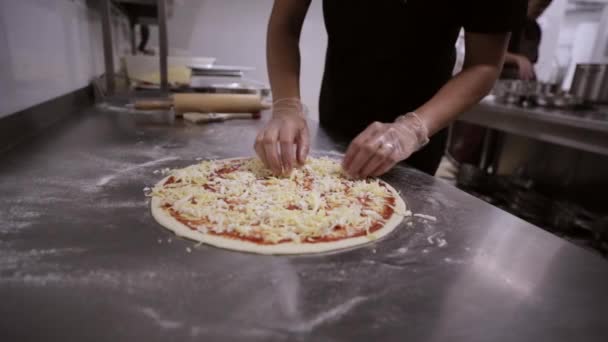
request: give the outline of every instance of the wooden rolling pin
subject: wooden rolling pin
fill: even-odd
[[[135,109],[146,110],[157,110],[174,108],[176,115],[181,115],[187,112],[210,113],[255,113],[270,107],[263,103],[260,95],[246,94],[206,94],[181,93],[173,94],[168,100],[139,100],[134,103]]]
[[[193,123],[202,124],[214,122],[220,122],[228,120],[241,119],[258,119],[261,117],[259,112],[257,113],[199,113],[187,112],[183,114],[184,119]]]

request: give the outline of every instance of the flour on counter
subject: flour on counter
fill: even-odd
[[[0,233],[15,233],[26,228],[30,227],[40,220],[43,212],[34,210],[31,207],[27,208],[23,205],[21,203],[24,199],[19,199],[11,201],[11,199],[7,199],[5,200],[0,200],[0,216],[2,219],[0,226]]]
[[[439,248],[442,248],[446,246],[447,244],[447,243],[446,239],[442,238],[438,238],[437,241],[438,242],[437,245]]]
[[[62,248],[40,249],[18,250],[4,246],[0,250],[0,271],[5,270],[9,270],[22,269],[24,266],[28,266],[39,261],[44,258],[49,257],[55,257],[73,254],[78,254],[87,250],[80,248]]]
[[[312,318],[296,324],[291,330],[299,333],[306,332],[310,332],[318,326],[322,324],[328,323],[339,319],[360,304],[369,298],[361,296],[356,296],[345,302],[338,305],[327,311],[321,313]]]
[[[432,221],[437,221],[437,218],[433,216],[424,214],[416,213],[412,215],[415,217],[418,217],[424,219]]]
[[[176,329],[182,327],[183,323],[181,322],[165,319],[155,310],[149,307],[143,307],[138,310],[147,317],[151,319],[159,326],[164,329]]]
[[[432,245],[436,244],[439,248],[445,247],[447,244],[447,242],[442,232],[438,232],[433,234],[432,234],[427,237],[427,242]]]
[[[116,173],[104,176],[99,179],[96,183],[97,187],[101,187],[109,183],[117,177],[122,174],[130,172],[139,169],[155,165],[161,163],[165,162],[180,159],[176,156],[169,156],[140,164],[132,166],[116,171]]]
[[[147,204],[145,200],[122,201],[118,200],[120,201],[103,201],[96,203],[96,207],[112,209],[129,208],[143,208],[147,207]]]

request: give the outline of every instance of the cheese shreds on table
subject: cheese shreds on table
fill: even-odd
[[[234,159],[202,162],[185,168],[170,171],[166,177],[152,189],[150,195],[159,200],[160,207],[173,218],[189,228],[202,234],[207,234],[264,245],[275,245],[287,243],[310,244],[335,241],[364,236],[373,239],[374,232],[382,228],[387,221],[397,215],[402,216],[406,213],[404,204],[396,207],[397,200],[402,202],[397,193],[380,180],[353,180],[345,176],[339,163],[329,158],[309,158],[305,165],[294,170],[289,176],[276,177],[257,159]]]

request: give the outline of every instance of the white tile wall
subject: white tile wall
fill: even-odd
[[[100,16],[97,10],[87,6],[95,1],[75,0],[1,0],[0,5],[0,117],[5,116],[80,88],[87,85],[92,78],[103,73],[103,55]],[[126,47],[126,26],[124,20],[114,19],[115,51],[123,51]]]

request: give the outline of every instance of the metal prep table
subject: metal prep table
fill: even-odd
[[[520,106],[496,103],[492,100],[486,99],[459,117],[459,120],[470,123],[547,142],[608,156],[608,108],[604,107],[599,109],[582,111],[549,109],[539,107],[535,108],[524,108]]]
[[[89,110],[53,127],[39,137],[0,155],[0,340],[4,341],[185,341],[510,341],[606,341],[608,337],[608,262],[599,257],[418,171],[399,167],[385,178],[401,192],[414,212],[436,216],[437,221],[413,217],[385,239],[360,248],[326,255],[279,257],[232,252],[175,238],[152,220],[142,189],[163,177],[154,170],[190,165],[198,158],[219,158],[251,155],[253,139],[261,122],[235,121],[196,127],[177,121],[172,126],[150,123],[138,116]],[[315,151],[335,156],[346,145],[332,140],[315,128]]]
[[[115,77],[114,73],[116,69],[114,65],[114,57],[112,31],[112,3],[128,3],[142,5],[154,6],[157,9],[159,56],[160,89],[165,96],[169,92],[168,73],[168,42],[166,8],[166,0],[101,0],[100,3],[104,57],[106,91],[109,96],[114,95],[115,89]],[[135,47],[135,28],[134,23],[130,22],[130,35],[132,54],[136,54]]]

